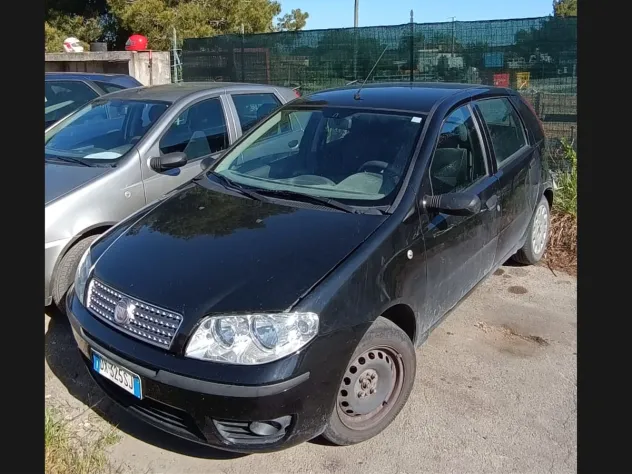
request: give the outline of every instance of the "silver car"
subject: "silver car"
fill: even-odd
[[[45,306],[54,303],[63,311],[64,296],[71,284],[80,258],[91,242],[119,221],[200,173],[202,166],[220,154],[256,123],[277,108],[299,96],[294,90],[274,86],[227,83],[182,83],[118,91],[96,99],[60,121],[45,132]],[[283,125],[292,131],[302,124],[292,123]]]

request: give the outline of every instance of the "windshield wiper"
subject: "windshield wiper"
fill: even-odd
[[[331,198],[316,196],[289,190],[274,190],[257,188],[257,193],[265,196],[280,197],[284,197],[293,200],[313,203],[322,205],[349,213],[359,214],[363,212],[353,207]]]
[[[218,179],[225,188],[236,191],[241,194],[249,197],[254,200],[263,201],[262,196],[257,193],[258,192],[251,191],[232,181],[221,174],[214,171],[208,171],[208,175],[209,174]],[[198,180],[204,178],[206,174],[197,175],[196,179]]]
[[[54,155],[47,157],[45,155],[45,159],[50,159],[62,161],[70,163],[78,164],[84,166],[91,167],[91,165],[82,160],[81,160],[77,158],[64,156]]]
[[[279,190],[259,188],[254,189],[246,188],[237,183],[214,171],[207,172],[218,179],[224,187],[236,191],[253,199],[261,201],[265,200],[265,197],[282,198],[302,202],[309,202],[340,210],[347,213],[360,214],[383,214],[383,211],[376,209],[359,210],[353,207],[331,198],[316,196],[289,190]],[[203,174],[196,179],[200,179],[205,175]]]

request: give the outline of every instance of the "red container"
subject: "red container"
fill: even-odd
[[[496,87],[503,87],[508,88],[510,85],[510,75],[507,73],[501,73],[497,74],[494,74],[493,79],[493,85]]]

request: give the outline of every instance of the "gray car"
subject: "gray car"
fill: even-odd
[[[299,96],[294,90],[264,85],[223,83],[182,83],[118,91],[96,99],[60,121],[45,133],[45,306],[54,303],[64,312],[64,296],[71,284],[80,258],[91,242],[119,221],[197,175],[208,160],[218,156],[252,126],[277,108]],[[302,126],[298,123],[282,124],[291,131]]]

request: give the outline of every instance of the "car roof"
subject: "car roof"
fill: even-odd
[[[429,113],[435,105],[447,98],[459,96],[461,92],[468,91],[473,95],[478,93],[493,92],[505,95],[513,93],[507,89],[477,84],[437,83],[419,83],[376,83],[366,84],[360,93],[360,100],[354,99],[360,84],[316,92],[292,102],[297,105],[322,105],[342,107],[358,107],[376,109],[399,110],[420,113]]]
[[[45,75],[45,80],[77,80],[98,81],[116,84],[127,87],[137,87],[143,85],[138,81],[129,75],[121,74],[92,73],[70,72],[47,72]]]
[[[108,95],[109,98],[132,100],[156,100],[174,103],[179,100],[199,92],[222,89],[228,92],[246,89],[251,89],[254,87],[273,90],[286,88],[269,85],[225,82],[184,82],[129,89],[115,92]]]

